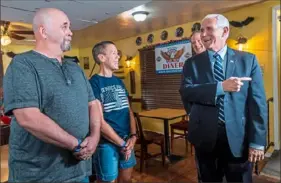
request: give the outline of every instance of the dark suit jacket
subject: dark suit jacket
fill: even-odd
[[[225,92],[224,101],[224,107],[226,128],[227,136],[231,151],[235,157],[241,157],[243,153],[244,148],[248,148],[250,143],[263,146],[266,146],[267,122],[267,107],[262,74],[255,55],[245,52],[237,51],[229,48],[227,49],[226,73],[226,79],[233,77],[251,77],[253,81],[245,81],[239,92]],[[214,79],[212,66],[207,51],[188,59],[185,63],[183,70],[183,79],[180,89],[180,93],[185,107],[190,116],[190,120],[188,130],[188,139],[196,147],[210,151],[213,149],[217,139],[218,115],[218,108],[216,105],[216,97],[217,83]],[[190,103],[193,106],[190,108]]]

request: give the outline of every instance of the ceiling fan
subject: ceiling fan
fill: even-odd
[[[32,30],[10,30],[10,27],[12,27],[11,22],[7,21],[2,21],[1,19],[1,45],[4,46],[8,45],[10,44],[12,40],[10,39],[12,38],[16,40],[23,40],[27,38],[22,35],[32,35],[34,34]],[[15,26],[18,27],[20,26]]]

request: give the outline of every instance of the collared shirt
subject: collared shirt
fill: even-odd
[[[227,57],[226,59],[227,54],[226,56],[227,50],[227,45],[225,45],[222,49],[217,52],[217,54],[219,54],[223,61],[223,68],[224,76],[225,76],[226,61]],[[208,49],[208,53],[210,61],[211,61],[213,74],[214,74],[214,64],[216,60],[214,57],[214,56],[216,52],[209,50]],[[224,95],[225,93],[222,86],[222,82],[218,82],[217,86],[216,99],[217,97],[217,96]]]

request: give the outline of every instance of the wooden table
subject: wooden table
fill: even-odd
[[[176,161],[182,159],[182,157],[181,156],[173,155],[170,152],[170,148],[169,129],[169,120],[172,120],[178,118],[183,117],[186,115],[186,111],[183,109],[179,109],[161,108],[157,108],[159,109],[155,109],[147,111],[143,111],[139,113],[140,118],[141,117],[144,117],[158,119],[163,120],[164,124],[164,128],[165,146],[165,151],[166,155],[169,159],[172,163],[172,161]]]

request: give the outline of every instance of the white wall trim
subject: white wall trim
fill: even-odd
[[[275,150],[279,150],[280,149],[279,138],[279,114],[278,104],[279,100],[278,95],[278,60],[277,56],[278,52],[277,43],[277,24],[278,20],[277,11],[280,10],[280,5],[276,5],[278,6],[274,6],[272,10],[272,36],[273,50],[272,54],[273,58],[273,96],[274,102],[273,100],[274,110],[274,141],[275,145],[274,148]]]

